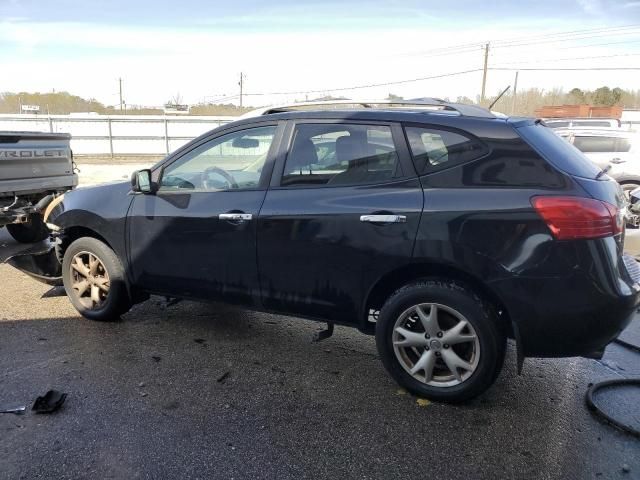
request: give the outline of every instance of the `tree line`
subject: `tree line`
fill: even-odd
[[[564,105],[587,104],[602,106],[618,105],[628,109],[640,109],[640,90],[629,90],[604,86],[593,90],[585,90],[574,88],[568,91],[558,88],[548,90],[535,88],[517,91],[515,97],[510,89],[496,103],[491,109],[508,114],[533,116],[536,110],[546,105]],[[87,99],[63,91],[47,93],[7,92],[0,94],[0,113],[19,113],[22,105],[39,105],[41,114],[66,114],[82,112],[94,112],[99,114],[162,115],[164,109],[128,105],[122,110],[117,106],[107,106],[93,98]],[[199,103],[191,106],[190,115],[240,115],[256,107],[240,107],[231,103],[225,104]],[[475,99],[463,96],[455,98],[444,98],[448,101],[489,106],[499,93],[481,100],[478,95]],[[389,92],[388,100],[404,100],[401,96]],[[346,99],[343,97],[325,96],[317,100]],[[172,99],[168,103],[175,103]]]

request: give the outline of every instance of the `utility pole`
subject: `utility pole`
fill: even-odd
[[[514,85],[513,89],[512,106],[512,114],[515,114],[516,106],[517,87],[518,81],[518,76],[519,72],[517,70],[515,73]]]
[[[481,97],[481,101],[482,103],[485,99],[486,82],[487,76],[488,63],[489,47],[489,43],[486,43],[486,44],[484,48],[485,51],[484,56],[484,62],[482,82]]]
[[[123,104],[122,85],[122,78],[120,78],[118,79],[119,83],[119,95],[120,107],[120,111],[124,110],[123,109]]]
[[[243,84],[245,76],[241,71],[240,73],[240,77],[239,86],[240,88],[239,105],[241,109],[243,106]]]

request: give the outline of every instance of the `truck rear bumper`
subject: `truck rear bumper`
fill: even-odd
[[[1,185],[2,191],[4,196],[23,195],[54,191],[61,191],[70,189],[78,185],[78,177],[76,173],[71,175],[55,176],[50,176],[38,178],[30,178],[7,180],[3,180]]]

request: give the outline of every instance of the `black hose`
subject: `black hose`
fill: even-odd
[[[640,431],[630,425],[625,424],[612,417],[599,408],[594,401],[593,397],[596,392],[604,388],[619,386],[626,386],[630,385],[640,387],[640,379],[615,379],[592,384],[588,390],[586,396],[587,407],[593,412],[612,425],[625,432],[636,437],[640,438]]]

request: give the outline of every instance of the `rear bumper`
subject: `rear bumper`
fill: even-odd
[[[10,192],[5,196],[22,195],[27,195],[55,191],[66,191],[78,185],[78,175],[74,174],[58,176],[50,176],[38,178],[29,178],[9,180],[3,180],[0,186],[3,192]]]
[[[523,356],[531,357],[546,357],[593,356],[600,352],[631,322],[640,304],[640,269],[626,268],[625,259],[631,267],[636,267],[634,259],[618,257],[615,240],[611,238],[584,242],[580,245],[564,246],[559,249],[560,255],[550,264],[536,266],[538,274],[530,273],[494,282],[492,286],[504,301],[507,311],[518,327]]]

